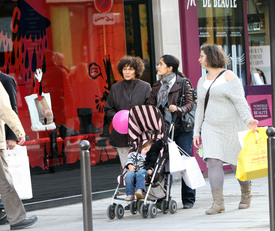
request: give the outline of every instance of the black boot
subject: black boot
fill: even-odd
[[[78,108],[77,111],[80,123],[80,128],[79,130],[80,134],[89,134],[100,133],[102,132],[101,129],[96,128],[92,123],[92,109],[90,108]]]
[[[79,135],[79,132],[71,129],[64,125],[57,125],[57,126],[59,133],[60,137],[64,140],[67,136],[68,137]]]
[[[104,118],[103,131],[101,135],[100,133],[100,137],[104,137],[108,138],[110,137],[110,133],[109,131],[111,122],[113,122],[109,119],[110,118],[105,115]]]

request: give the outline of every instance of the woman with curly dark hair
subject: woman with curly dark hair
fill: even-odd
[[[144,64],[141,58],[137,57],[129,56],[123,56],[120,60],[117,66],[119,72],[124,79],[124,80],[113,85],[112,86],[106,102],[105,109],[106,116],[110,119],[120,110],[129,110],[134,106],[146,104],[146,102],[150,95],[151,89],[150,84],[139,79],[141,77],[144,70]],[[122,168],[124,168],[127,161],[128,153],[130,149],[128,142],[128,134],[121,134],[113,129],[111,134],[109,143],[117,148]]]

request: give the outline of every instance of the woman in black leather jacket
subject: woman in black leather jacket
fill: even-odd
[[[186,78],[182,73],[178,71],[179,65],[179,60],[175,57],[171,55],[165,55],[161,57],[157,66],[157,73],[160,78],[157,82],[153,85],[151,95],[148,101],[148,104],[157,106],[163,114],[167,129],[169,128],[172,121],[174,117],[174,113],[178,114],[175,123],[175,134],[174,139],[177,144],[188,153],[191,154],[193,134],[193,131],[187,132],[180,131],[176,128],[180,128],[179,123],[181,117],[191,111],[193,107],[193,97],[191,89],[192,88],[191,84],[189,80],[185,81],[184,90],[184,103],[181,107],[177,106],[182,92],[181,87],[182,78]],[[182,179],[182,201],[184,209],[192,208],[195,202],[195,191],[187,186]]]

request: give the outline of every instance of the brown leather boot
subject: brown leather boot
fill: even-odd
[[[251,192],[251,183],[249,183],[249,184],[245,186],[241,185],[240,185],[241,187],[242,196],[241,194],[241,200],[239,204],[239,209],[246,209],[250,207],[252,197]]]
[[[215,214],[222,213],[225,211],[224,202],[223,193],[223,189],[221,188],[222,189],[217,189],[210,191],[212,192],[213,202],[212,207],[205,211],[205,212],[207,215],[211,215]]]

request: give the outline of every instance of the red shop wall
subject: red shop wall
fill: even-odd
[[[77,108],[92,108],[92,123],[98,130],[97,134],[91,135],[92,151],[96,156],[96,161],[109,159],[110,156],[102,158],[102,148],[96,148],[95,144],[103,127],[104,112],[103,108],[111,84],[122,79],[116,71],[116,65],[121,57],[126,54],[123,4],[123,0],[114,0],[110,11],[106,13],[99,12],[94,6],[94,2],[63,4],[47,4],[41,0],[26,0],[12,1],[0,3],[1,7],[0,11],[1,15],[5,15],[6,25],[0,32],[1,57],[0,70],[11,75],[16,79],[18,86],[18,104],[19,116],[27,134],[30,138],[28,150],[32,167],[38,166],[45,168],[47,156],[53,155],[48,132],[35,132],[31,130],[31,122],[28,108],[24,97],[33,94],[33,87],[34,75],[38,67],[43,69],[42,85],[42,91],[51,95],[52,107],[56,125],[62,124],[75,131],[79,130],[79,119],[77,113]],[[61,150],[69,151],[72,156],[71,161],[79,160],[79,150],[78,145],[83,136],[67,138],[67,142],[58,137],[57,142],[58,156],[62,155]],[[113,149],[114,157],[116,153]]]

